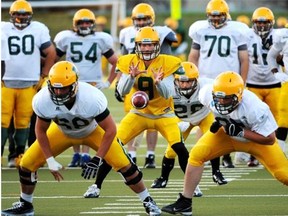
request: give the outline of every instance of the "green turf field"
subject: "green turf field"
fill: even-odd
[[[218,186],[212,181],[210,165],[206,167],[200,186],[204,196],[200,198],[193,198],[193,216],[213,216],[217,215],[228,216],[232,215],[275,216],[281,216],[288,215],[288,191],[287,187],[283,185],[272,177],[267,171],[260,167],[256,168],[249,168],[245,165],[239,165],[233,169],[221,168],[224,175],[229,181],[228,185],[222,186]],[[122,177],[117,173],[111,172],[103,185],[100,198],[96,199],[84,199],[83,194],[86,190],[93,182],[92,180],[85,180],[80,176],[81,172],[80,168],[67,169],[62,172],[64,180],[59,183],[55,181],[46,166],[38,171],[39,180],[34,195],[34,201],[35,215],[39,216],[74,215],[111,215],[128,216],[145,215],[144,209],[138,198],[122,181]],[[157,169],[142,169],[144,176],[145,182],[155,200],[160,207],[171,203],[176,200],[177,194],[182,191],[183,179],[183,174],[178,165],[172,172],[167,188],[163,189],[150,189],[150,186],[154,179],[160,175],[161,160],[166,147],[165,141],[160,137],[157,145],[156,156]],[[12,203],[19,199],[19,190],[18,173],[16,169],[10,169],[6,168],[7,162],[7,156],[3,158],[1,189],[1,199],[2,209],[10,207]],[[113,90],[109,89],[104,92],[109,100],[110,109],[116,122],[120,121],[124,114],[122,104],[117,102],[113,95]],[[69,149],[62,154],[56,159],[65,166],[70,162],[73,150]],[[145,142],[143,141],[138,153],[139,168],[143,167],[146,152],[145,147]],[[190,150],[194,143],[194,136],[192,133],[187,142],[187,146]],[[8,150],[6,145],[5,154],[7,155]]]

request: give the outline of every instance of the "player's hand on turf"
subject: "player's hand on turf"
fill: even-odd
[[[60,172],[58,171],[64,168],[63,167],[60,163],[57,162],[53,156],[52,156],[47,159],[46,160],[46,161],[48,165],[48,167],[53,176],[54,176],[55,180],[59,181],[64,179]]]
[[[225,131],[229,136],[244,137],[244,129],[236,122],[232,119],[229,120],[231,121],[227,123],[225,127]]]
[[[98,170],[102,163],[102,158],[98,157],[99,156],[94,156],[91,160],[82,167],[82,172],[81,176],[85,178],[83,179],[90,179],[90,178],[92,174],[92,178],[95,178],[97,174]]]

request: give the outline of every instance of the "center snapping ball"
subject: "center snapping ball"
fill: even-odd
[[[131,102],[134,108],[138,109],[142,109],[146,107],[147,106],[149,102],[149,98],[146,92],[142,91],[138,91],[134,93],[131,98]]]

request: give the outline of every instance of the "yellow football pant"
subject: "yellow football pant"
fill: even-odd
[[[100,126],[97,126],[95,130],[91,134],[84,138],[71,138],[63,134],[63,133],[54,122],[52,122],[47,132],[47,134],[52,152],[53,156],[55,157],[63,152],[70,147],[74,145],[86,145],[93,149],[97,151],[101,143],[101,141],[105,132]],[[109,150],[104,158],[109,165],[116,171],[130,164],[130,161],[123,146],[118,142],[116,137],[115,137],[109,149]],[[44,165],[46,161],[41,149],[38,141],[36,140],[27,150],[24,154],[19,166],[26,168],[32,172],[35,172],[38,168]]]

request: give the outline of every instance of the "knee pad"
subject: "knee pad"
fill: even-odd
[[[37,172],[36,170],[36,172],[24,171],[24,170],[20,168],[18,169],[20,180],[20,182],[25,185],[36,185],[38,179]]]
[[[123,174],[120,170],[120,173],[123,177],[125,180],[125,184],[128,185],[134,185],[141,181],[142,179],[143,174],[142,173],[135,164],[132,163],[130,168],[125,172]],[[136,175],[133,179],[127,180],[127,177],[131,176],[136,172],[138,172],[137,177]]]

